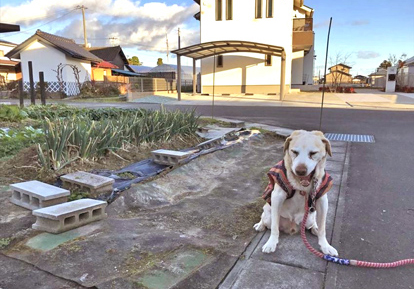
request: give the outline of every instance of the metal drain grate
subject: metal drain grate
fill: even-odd
[[[375,140],[373,135],[362,135],[346,134],[330,133],[326,133],[325,136],[328,140],[335,141],[341,141],[356,142],[371,143],[375,143]]]

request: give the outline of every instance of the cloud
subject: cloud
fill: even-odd
[[[79,5],[87,6],[86,15],[86,22],[88,42],[95,46],[118,44],[126,48],[137,48],[141,50],[166,52],[166,34],[169,38],[169,51],[177,48],[177,28],[181,28],[182,47],[199,42],[199,28],[191,28],[186,24],[199,10],[199,6],[195,3],[189,6],[173,4],[169,5],[159,2],[151,2],[140,5],[140,1],[126,0],[78,0],[66,1],[32,0],[17,6],[1,6],[0,16],[2,22],[23,24],[32,27],[36,27],[67,13]],[[83,42],[83,30],[80,9],[65,17],[52,22],[53,26],[58,28],[51,31],[47,31],[44,26],[40,29],[61,36],[73,39],[78,42]],[[109,38],[114,38],[110,42]]]
[[[367,25],[370,23],[368,20],[354,20],[356,21],[352,21],[351,24],[352,26],[356,26]]]
[[[380,55],[379,53],[372,51],[358,51],[357,54],[357,58],[362,59],[371,59],[379,57]]]

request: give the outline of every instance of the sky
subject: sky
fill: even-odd
[[[88,42],[93,46],[121,45],[127,57],[138,56],[144,66],[156,66],[157,59],[162,58],[164,63],[176,64],[176,58],[170,53],[167,60],[167,38],[170,51],[177,48],[178,27],[181,31],[181,47],[199,43],[199,22],[192,17],[199,10],[199,6],[192,0],[139,1],[129,0],[79,0],[61,1],[39,0],[0,0],[0,22],[21,25],[21,32],[1,34],[0,39],[16,43],[20,43],[35,33],[36,29],[73,39],[78,43],[83,43],[82,11],[75,6],[85,5]],[[328,63],[328,67],[338,60],[352,67],[351,72],[354,76],[358,74],[367,75],[374,71],[382,61],[389,58],[390,54],[394,54],[398,57],[405,53],[408,59],[414,55],[414,18],[411,13],[414,9],[414,0],[391,1],[387,0],[350,0],[338,1],[316,0],[305,0],[305,5],[314,9],[315,55],[317,55],[315,65],[315,75],[323,74],[329,21],[332,16]],[[192,65],[192,60],[184,58],[182,62],[185,65]],[[282,0],[275,0],[275,8],[278,2]],[[237,0],[235,0],[233,5],[237,5]]]

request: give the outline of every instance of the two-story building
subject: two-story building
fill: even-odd
[[[352,83],[353,79],[352,75],[350,73],[350,69],[353,68],[349,66],[341,63],[333,66],[329,68],[330,73],[326,74],[326,83],[335,86],[342,84],[348,83]]]
[[[21,75],[18,61],[9,59],[4,55],[17,46],[18,45],[11,42],[0,40],[0,85],[4,85],[4,84],[18,79],[21,78]]]
[[[232,94],[249,93],[271,94],[289,91],[292,84],[313,84],[314,43],[313,20],[313,9],[305,6],[302,0],[193,0],[200,5],[200,12],[195,15],[196,19],[200,20],[200,44],[172,51],[179,56],[186,56],[197,60],[201,58],[201,75],[202,93],[228,93]]]

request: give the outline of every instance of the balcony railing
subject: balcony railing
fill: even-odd
[[[313,18],[297,18],[293,19],[293,32],[302,32],[313,31]]]

